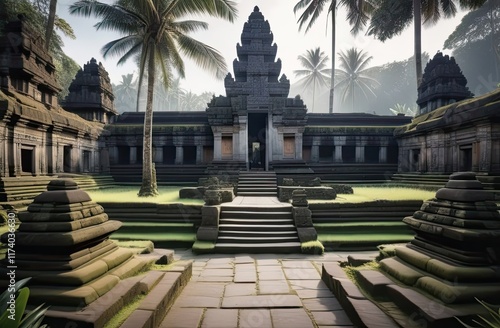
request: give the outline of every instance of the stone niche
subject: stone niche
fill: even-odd
[[[145,266],[147,261],[135,257],[131,250],[118,247],[108,236],[121,227],[121,222],[108,219],[103,207],[92,201],[86,192],[80,189],[72,179],[58,179],[50,182],[46,191],[37,196],[27,210],[19,213],[20,226],[15,234],[16,266],[16,280],[31,277],[30,286],[30,303],[35,304],[46,303],[52,305],[84,307],[111,290],[120,280],[135,274]],[[0,264],[0,277],[6,279],[9,269],[6,261]],[[5,287],[9,282],[0,279],[0,286]],[[2,242],[7,243],[7,233],[1,236]]]

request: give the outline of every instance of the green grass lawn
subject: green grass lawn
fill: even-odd
[[[427,200],[433,198],[436,192],[432,191],[428,191],[414,188],[398,187],[386,187],[382,186],[376,187],[372,186],[368,187],[353,187],[354,194],[338,194],[336,200],[310,200],[311,203],[323,203],[327,202],[344,203],[360,203],[381,200],[389,200],[393,201],[402,200]]]
[[[94,202],[118,202],[129,203],[133,202],[156,203],[172,203],[195,204],[203,204],[204,200],[194,199],[179,199],[179,190],[183,187],[175,186],[159,186],[159,196],[155,197],[138,197],[137,194],[139,190],[139,186],[119,186],[115,187],[93,191],[87,191]]]

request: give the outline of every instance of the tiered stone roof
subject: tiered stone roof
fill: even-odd
[[[419,107],[419,111],[418,115],[427,113],[439,107],[465,99],[473,97],[473,95],[466,86],[467,80],[453,57],[445,56],[439,51],[434,57],[426,66],[423,74],[422,81],[418,88],[418,94],[417,103]]]
[[[237,44],[237,54],[238,58],[233,61],[234,78],[229,72],[225,79],[225,84],[226,92],[228,97],[235,97],[241,95],[248,95],[248,108],[268,105],[268,97],[287,97],[290,89],[290,82],[284,74],[279,78],[281,70],[281,59],[276,60],[277,46],[273,41],[273,35],[270,29],[269,23],[256,6],[244,26],[241,36],[241,45]]]

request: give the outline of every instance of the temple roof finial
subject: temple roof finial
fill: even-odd
[[[255,12],[259,12],[260,10],[258,6],[255,6],[253,11]]]

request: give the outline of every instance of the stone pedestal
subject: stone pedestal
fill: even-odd
[[[120,248],[108,237],[121,226],[121,222],[109,220],[102,206],[92,201],[86,192],[79,189],[76,183],[70,179],[51,180],[46,191],[37,196],[25,212],[19,213],[20,227],[15,233],[16,267],[16,280],[32,276],[30,283],[30,302],[34,304],[46,303],[52,305],[84,307],[109,291],[122,279],[135,274],[146,264],[133,256],[133,252],[128,249]],[[9,269],[7,261],[0,265],[0,277],[5,278]],[[8,234],[4,234],[1,239],[5,244]],[[8,282],[0,280],[2,287]]]
[[[197,240],[203,241],[216,242],[218,235],[218,231],[220,212],[220,206],[204,206],[202,209],[202,220],[201,225],[198,229],[197,234]]]
[[[459,304],[468,303],[477,305],[476,299],[500,305],[500,216],[497,205],[493,201],[493,193],[482,189],[482,185],[476,178],[474,173],[467,172],[452,174],[446,187],[438,190],[434,199],[424,202],[420,210],[402,220],[416,231],[416,238],[406,246],[396,249],[396,257],[381,260],[381,267],[386,273],[403,283],[425,293],[446,304]]]

